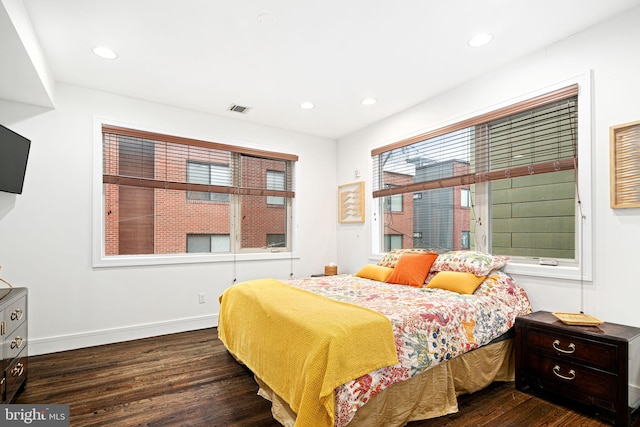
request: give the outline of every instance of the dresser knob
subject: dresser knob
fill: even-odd
[[[568,372],[569,376],[567,376],[560,374],[560,367],[556,364],[553,369],[553,373],[558,377],[565,380],[570,380],[568,381],[575,379],[576,375],[575,370],[572,369]]]
[[[23,310],[21,309],[15,309],[11,314],[11,319],[12,321],[19,320],[23,317]]]
[[[11,348],[12,349],[19,348],[22,346],[23,342],[24,341],[22,337],[18,336],[16,336],[12,341],[10,346]]]
[[[21,376],[23,374],[24,370],[24,364],[18,362],[14,368],[12,368],[11,373],[13,377]]]
[[[555,340],[552,345],[555,350],[562,353],[569,354],[574,353],[576,348],[574,343],[570,343],[567,350],[559,348],[560,342],[559,340]]]

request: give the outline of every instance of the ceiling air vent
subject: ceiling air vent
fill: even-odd
[[[246,114],[250,108],[250,107],[243,106],[235,104],[233,104],[229,107],[229,111],[236,112],[244,114]]]

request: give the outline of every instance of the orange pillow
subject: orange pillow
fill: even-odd
[[[476,276],[472,273],[466,272],[440,271],[428,283],[427,288],[437,288],[451,291],[463,294],[473,294],[479,285],[485,280],[486,276]]]
[[[415,287],[422,287],[433,263],[437,259],[438,253],[404,253],[399,259],[395,267],[393,272],[386,281],[388,283],[408,285]]]

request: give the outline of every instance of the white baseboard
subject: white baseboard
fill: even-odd
[[[637,386],[632,384],[629,384],[628,392],[629,394],[629,407],[634,408],[639,408],[640,406],[640,387]]]
[[[168,334],[215,327],[219,316],[216,314],[155,323],[143,324],[105,330],[99,330],[75,334],[29,339],[28,352],[30,356],[57,352],[138,339]]]

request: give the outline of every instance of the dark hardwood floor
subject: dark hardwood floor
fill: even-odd
[[[250,372],[235,361],[217,338],[214,328],[70,351],[30,357],[28,379],[25,388],[14,403],[47,404],[70,404],[70,425],[74,427],[95,426],[281,426],[271,418],[269,402],[256,395],[257,387]],[[592,427],[609,425],[599,420],[577,412],[559,402],[552,403],[535,396],[517,391],[512,383],[495,383],[483,391],[459,398],[459,413],[431,420],[408,423],[410,427],[453,426],[489,426],[493,427],[514,426],[575,426]],[[640,427],[640,411],[635,411],[632,422],[632,427]]]

